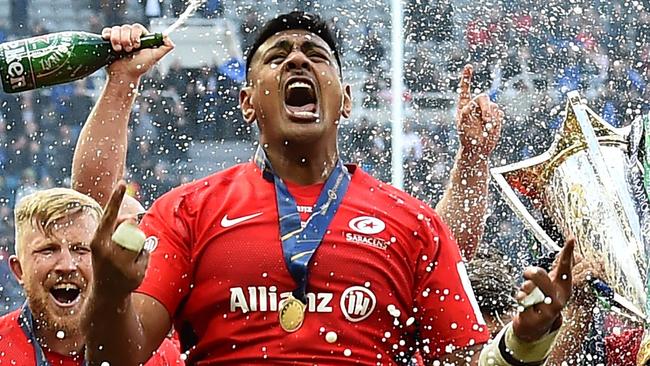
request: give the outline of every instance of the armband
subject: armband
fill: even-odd
[[[545,335],[541,338],[532,342],[525,342],[517,338],[512,329],[512,322],[504,327],[490,344],[483,348],[480,357],[479,366],[539,366],[543,365],[551,350],[555,340],[559,332],[559,329]]]

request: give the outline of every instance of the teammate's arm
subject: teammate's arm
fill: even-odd
[[[110,198],[99,227],[91,244],[93,263],[93,275],[94,281],[82,319],[82,326],[86,339],[86,359],[89,365],[100,365],[104,362],[114,365],[133,365],[142,364],[148,360],[161,343],[171,326],[170,315],[162,304],[150,296],[133,292],[143,280],[149,257],[148,251],[137,253],[124,249],[112,242],[111,237],[119,222],[125,219],[118,219],[118,211],[126,189],[124,182],[119,182]]]
[[[488,200],[489,156],[498,142],[503,118],[503,112],[483,94],[471,99],[471,89],[472,67],[468,64],[462,72],[460,84],[460,96],[457,111],[456,123],[460,142],[460,147],[455,159],[448,186],[441,200],[436,207],[436,211],[448,225],[461,250],[463,257],[467,260],[471,259],[480,242],[483,235]]]
[[[575,239],[568,239],[560,253],[557,266],[549,273],[539,267],[528,267],[524,272],[525,281],[516,296],[517,300],[521,301],[537,287],[547,296],[543,302],[529,307],[515,315],[512,322],[506,325],[490,344],[486,345],[479,354],[473,348],[470,354],[463,350],[451,357],[450,361],[455,362],[471,355],[471,365],[487,366],[534,365],[544,363],[552,349],[562,323],[562,312],[571,296],[572,284],[573,251],[575,244]]]
[[[136,96],[141,76],[166,54],[173,49],[173,44],[166,36],[164,45],[157,49],[143,49],[114,62],[107,69],[108,77],[103,90],[81,131],[74,153],[72,171],[72,188],[92,197],[103,206],[106,204],[114,186],[123,177],[126,158],[129,116]],[[140,36],[149,32],[141,25],[136,24],[105,28],[102,32],[103,37],[110,40],[115,50],[119,52],[130,52],[139,48]]]

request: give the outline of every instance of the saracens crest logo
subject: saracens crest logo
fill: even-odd
[[[375,236],[385,230],[386,224],[381,220],[377,218],[369,216],[362,216],[351,219],[347,225],[355,232],[345,232],[345,238],[348,242],[365,245],[384,250],[391,244],[388,240]]]
[[[386,226],[383,221],[374,217],[368,216],[361,216],[353,219],[348,223],[349,228],[357,232],[368,235],[372,235],[380,233],[384,230]]]

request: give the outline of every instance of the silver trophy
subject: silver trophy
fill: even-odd
[[[572,235],[576,238],[576,251],[586,257],[604,263],[606,282],[613,291],[614,308],[643,323],[646,318],[646,277],[648,246],[647,229],[648,205],[644,190],[641,165],[636,157],[641,134],[637,123],[625,128],[613,128],[583,103],[578,92],[569,92],[565,120],[549,150],[538,156],[513,164],[491,169],[491,173],[506,201],[527,227],[542,244],[553,250],[559,250],[560,246],[547,233],[532,214],[541,212],[549,217],[553,223],[565,236]]]

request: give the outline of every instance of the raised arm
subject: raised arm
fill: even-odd
[[[108,75],[106,83],[99,98],[82,129],[74,153],[72,171],[72,188],[90,196],[104,206],[107,202],[113,187],[123,177],[126,160],[129,116],[136,96],[141,76],[149,70],[156,62],[174,48],[172,42],[166,37],[164,45],[156,49],[146,49],[135,52],[111,64],[107,69]],[[105,28],[102,33],[103,38],[110,40],[116,51],[130,52],[139,48],[139,38],[148,32],[142,25],[137,24]]]
[[[450,175],[449,184],[441,200],[436,206],[436,210],[450,228],[464,258],[470,260],[478,247],[483,235],[488,202],[489,162],[489,155],[494,149],[499,139],[504,114],[495,103],[490,102],[488,96],[483,94],[471,99],[471,82],[473,70],[471,65],[466,65],[461,76],[460,87],[460,96],[457,111],[456,123],[460,142],[460,147],[455,159]]]
[[[574,240],[569,239],[560,253],[557,265],[550,273],[539,267],[528,267],[524,272],[525,281],[516,297],[520,302],[537,286],[546,296],[545,301],[529,307],[515,315],[512,322],[506,325],[491,343],[482,347],[482,345],[458,349],[431,364],[454,365],[503,366],[526,365],[542,365],[554,348],[554,343],[563,320],[562,311],[566,306],[571,295]]]
[[[123,248],[112,242],[111,237],[117,225],[126,218],[118,218],[118,213],[126,188],[124,182],[120,181],[116,186],[107,205],[99,227],[91,244],[94,282],[82,318],[82,326],[86,339],[86,359],[89,365],[105,365],[105,361],[112,365],[136,365],[145,363],[158,347],[171,327],[170,315],[162,304],[147,295],[132,293],[141,283],[144,277],[149,258],[148,252],[137,253]]]

